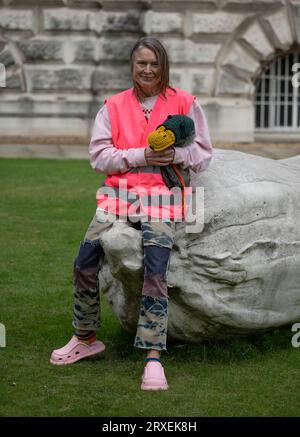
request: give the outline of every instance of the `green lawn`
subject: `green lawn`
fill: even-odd
[[[133,335],[124,331],[102,296],[103,327],[100,338],[106,343],[107,349],[103,355],[68,366],[50,366],[49,361],[51,350],[62,346],[71,335],[72,301],[72,263],[81,239],[95,210],[95,194],[102,177],[92,171],[87,161],[73,161],[2,159],[1,164],[1,277],[0,322],[5,324],[7,332],[7,348],[0,348],[0,416],[221,416],[299,416],[300,395],[299,384],[300,348],[291,347],[292,334],[290,327],[251,337],[196,345],[170,346],[164,357],[164,363],[171,389],[166,392],[142,392],[139,387],[143,364],[144,353],[133,348]]]

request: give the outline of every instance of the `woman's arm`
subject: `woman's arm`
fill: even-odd
[[[109,175],[119,173],[123,173],[134,167],[144,166],[147,165],[144,154],[144,148],[132,148],[125,150],[118,149],[113,145],[110,121],[106,105],[103,105],[96,117],[92,133],[92,135],[89,147],[90,161],[92,167],[98,172],[104,173]]]
[[[208,167],[211,160],[213,151],[207,123],[205,115],[199,103],[195,100],[188,114],[187,115],[192,118],[195,124],[196,134],[194,141],[190,145],[183,147],[175,147],[175,155],[173,163],[180,164],[185,168],[190,168],[197,173],[204,170]]]

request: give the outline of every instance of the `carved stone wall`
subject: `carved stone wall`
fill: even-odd
[[[1,0],[0,5],[0,62],[6,66],[6,87],[0,88],[0,136],[4,142],[8,137],[48,138],[52,141],[86,143],[95,114],[106,97],[131,86],[128,58],[132,46],[140,36],[152,35],[161,39],[170,54],[172,85],[181,87],[197,96],[204,108],[213,139],[229,141],[254,141],[254,84],[264,65],[278,53],[300,48],[300,0],[86,0]]]

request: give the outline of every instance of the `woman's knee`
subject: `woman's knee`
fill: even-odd
[[[168,291],[166,277],[169,262],[170,254],[171,250],[167,248],[153,245],[151,246],[144,246],[144,281],[142,294],[146,296],[157,297],[168,297]]]
[[[74,283],[77,288],[82,290],[87,289],[93,289],[97,287],[98,279],[98,273],[100,264],[104,258],[104,252],[99,240],[89,241],[85,240],[85,241],[81,243],[79,251],[77,256],[74,262]]]

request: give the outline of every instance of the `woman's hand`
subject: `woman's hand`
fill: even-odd
[[[172,163],[174,159],[175,154],[175,150],[173,146],[160,152],[157,152],[153,151],[150,147],[146,147],[144,152],[147,165],[165,166]]]

